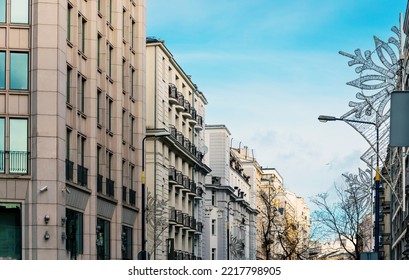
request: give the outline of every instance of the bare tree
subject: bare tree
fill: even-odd
[[[315,196],[311,201],[319,208],[313,214],[313,218],[319,225],[322,230],[324,235],[334,237],[339,240],[341,246],[352,259],[359,259],[360,255],[363,251],[363,234],[361,224],[371,209],[371,196],[367,189],[363,189],[361,184],[346,180],[348,184],[334,186],[337,200],[331,202],[329,193],[322,193]],[[346,246],[348,242],[353,246]]]

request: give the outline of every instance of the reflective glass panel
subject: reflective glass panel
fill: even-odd
[[[10,53],[10,89],[17,90],[28,90],[28,53],[18,52]]]

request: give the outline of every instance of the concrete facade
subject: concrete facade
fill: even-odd
[[[5,67],[4,82],[0,79],[0,207],[3,223],[8,226],[7,230],[0,230],[1,236],[18,236],[11,240],[15,248],[8,248],[3,241],[0,247],[0,258],[17,259],[135,259],[140,248],[140,234],[138,212],[141,197],[136,187],[140,184],[140,144],[145,131],[145,0],[112,1],[108,0],[90,1],[77,0],[63,1],[34,1],[5,1],[6,16],[4,22],[0,22],[0,67]]]
[[[183,260],[202,259],[203,253],[202,231],[203,227],[203,199],[205,176],[211,171],[204,161],[207,151],[205,144],[204,124],[207,101],[204,95],[193,82],[190,76],[186,74],[166,47],[164,41],[148,37],[147,42],[147,95],[146,128],[147,135],[159,130],[170,132],[168,136],[146,141],[146,168],[147,174],[146,181],[148,204],[148,225],[147,230],[148,240],[147,249],[152,259],[176,259]]]

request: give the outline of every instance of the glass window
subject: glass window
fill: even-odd
[[[28,53],[20,52],[11,52],[10,55],[10,89],[15,90],[28,90],[28,71],[29,73],[28,64]]]
[[[6,70],[5,72],[6,66],[6,52],[2,51],[1,53],[0,51],[0,89],[5,89],[5,76]]]
[[[29,22],[29,0],[12,0],[14,1],[10,1],[11,7],[11,23],[17,23],[28,24]]]
[[[97,51],[97,67],[100,68],[101,66],[101,47],[102,37],[98,32]]]
[[[10,119],[10,150],[9,154],[10,160],[9,166],[10,170],[10,173],[27,173],[28,147],[28,123],[27,119]]]
[[[67,16],[67,40],[71,41],[71,21],[72,11],[73,7],[69,4],[68,3]]]
[[[101,124],[102,108],[102,94],[100,90],[97,90],[97,124]]]
[[[77,109],[82,112],[85,112],[85,83],[86,81],[84,77],[80,75],[78,75],[78,85],[77,104]]]
[[[108,66],[108,76],[111,77],[112,77],[112,64],[113,48],[110,44],[108,47],[109,50],[108,55],[108,62],[107,60]]]
[[[72,71],[71,67],[67,66],[67,70],[66,91],[66,102],[69,103],[71,102],[71,77]]]
[[[127,260],[131,260],[132,258],[132,228],[126,226],[122,226],[122,244],[121,248],[122,254],[122,259]]]
[[[6,0],[0,0],[0,23],[5,23],[6,21]]]
[[[0,259],[5,259],[22,260],[22,239],[21,204],[15,203],[0,203]]]
[[[5,132],[5,120],[4,118],[0,118],[0,173],[4,173],[5,171]]]
[[[67,236],[66,245],[66,250],[70,252],[71,259],[76,259],[78,255],[83,253],[83,214],[79,212],[70,209],[66,209],[66,219],[67,217],[66,226],[66,232]]]
[[[96,230],[97,238],[96,244],[97,246],[97,259],[100,260],[109,260],[110,258],[110,223],[109,221],[98,218],[97,219],[97,232]]]

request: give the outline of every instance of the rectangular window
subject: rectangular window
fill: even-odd
[[[108,67],[108,76],[111,77],[112,77],[112,63],[113,49],[112,45],[108,44],[108,57],[107,61]]]
[[[122,259],[125,260],[129,260],[133,259],[132,256],[132,228],[126,226],[122,226],[122,247],[121,245],[122,251]]]
[[[101,0],[98,0],[97,3],[97,7],[98,13],[101,13]]]
[[[85,48],[86,24],[86,20],[80,13],[78,16],[78,41],[79,51],[82,51],[80,52],[85,53]]]
[[[216,193],[213,189],[212,191],[212,205],[215,206],[216,204]]]
[[[122,140],[125,141],[126,141],[125,134],[126,128],[125,130],[126,122],[126,112],[124,108],[122,111]]]
[[[77,181],[78,185],[85,186],[87,186],[88,173],[88,169],[85,166],[84,160],[85,158],[85,143],[86,139],[81,135],[78,135],[77,142]]]
[[[66,101],[69,105],[71,102],[71,80],[72,68],[69,66],[67,66],[66,89]]]
[[[23,229],[22,222],[22,213],[21,204],[17,203],[0,203],[0,259],[5,260],[9,259],[14,260],[22,260],[22,233]]]
[[[108,8],[107,6],[108,10],[108,22],[111,23],[112,23],[112,0],[108,0]]]
[[[10,89],[15,90],[28,90],[28,78],[29,68],[28,53],[20,52],[11,52],[10,55]]]
[[[85,83],[86,81],[84,77],[80,75],[78,75],[78,79],[77,98],[77,109],[82,112],[84,112],[85,108]]]
[[[6,23],[6,0],[0,0],[0,23]]]
[[[97,124],[101,125],[102,108],[102,92],[99,90],[97,90]]]
[[[130,165],[130,169],[129,184],[129,188],[133,190],[133,185],[134,177],[135,167],[132,165]]]
[[[109,152],[107,152],[107,170],[106,174],[107,178],[111,179],[112,163],[113,154]]]
[[[6,52],[2,51],[0,53],[0,90],[3,89],[5,89],[6,85],[5,83],[6,77],[6,57]]]
[[[130,96],[133,97],[134,97],[134,83],[135,69],[133,68],[131,68],[130,87]]]
[[[96,241],[97,251],[97,259],[100,260],[109,260],[110,258],[110,222],[106,220],[98,218],[97,219]]]
[[[10,11],[11,14],[10,19],[11,23],[28,24],[29,22],[29,0],[12,0],[14,1],[10,1],[10,6],[11,4]]]
[[[106,101],[106,107],[107,105],[106,114],[106,128],[110,131],[112,131],[112,111],[113,103],[112,99],[107,96]]]
[[[126,68],[126,61],[127,60],[123,59],[122,64],[122,91],[125,92],[127,91],[126,84],[126,75],[127,77]]]
[[[66,249],[70,254],[70,259],[77,259],[77,256],[83,253],[83,214],[79,212],[70,209],[66,209],[66,234],[67,238],[66,243]]]
[[[73,7],[68,3],[67,14],[67,40],[70,41],[71,39],[71,23],[72,11]]]
[[[134,50],[135,46],[135,43],[134,45],[135,39],[134,40],[135,35],[135,28],[136,24],[134,19],[132,19],[131,28],[131,46]]]
[[[10,149],[9,156],[10,160],[9,167],[10,173],[28,173],[28,119],[10,119]]]
[[[130,116],[130,137],[129,142],[131,146],[134,146],[134,132],[135,118],[132,116]]]
[[[4,173],[5,171],[5,120],[4,118],[0,118],[0,173]]]
[[[212,219],[211,229],[212,233],[212,235],[216,235],[216,220],[214,219]]]
[[[216,248],[212,248],[212,260],[216,260]]]
[[[97,67],[100,68],[101,68],[101,47],[102,39],[102,35],[98,33],[97,44]]]

